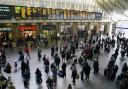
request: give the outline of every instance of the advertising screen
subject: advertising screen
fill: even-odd
[[[0,20],[9,20],[13,18],[14,18],[14,7],[13,6],[5,5],[0,5]]]

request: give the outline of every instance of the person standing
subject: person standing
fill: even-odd
[[[66,77],[66,67],[67,67],[66,63],[63,63],[61,67],[63,72],[64,72],[64,76]]]
[[[56,65],[58,68],[59,70],[60,61],[60,57],[59,59],[58,53],[55,58],[55,61]]]
[[[42,48],[38,47],[38,60],[40,61],[42,56],[41,53],[41,49]]]
[[[27,55],[26,56],[26,60],[29,56],[30,59],[30,51],[28,46],[25,47],[25,52]]]
[[[98,60],[95,60],[93,64],[94,72],[95,75],[99,70],[99,64]]]
[[[91,68],[88,63],[83,66],[83,70],[86,76],[86,80],[89,80],[89,76],[90,74]]]
[[[11,73],[11,68],[12,68],[9,62],[8,64],[7,62],[7,66],[5,67],[5,71],[8,75],[9,73],[9,78]]]
[[[52,80],[49,76],[47,80],[46,79],[47,88],[49,89],[53,89],[53,78]]]

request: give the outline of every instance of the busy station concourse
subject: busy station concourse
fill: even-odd
[[[0,0],[0,89],[128,89],[128,0]]]

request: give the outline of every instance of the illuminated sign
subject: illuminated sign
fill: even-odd
[[[37,19],[38,17],[38,8],[37,7],[33,7],[33,19]]]
[[[21,7],[21,18],[23,19],[27,19],[27,11],[26,7]]]
[[[27,15],[28,19],[32,19],[32,8],[31,7],[27,7]]]
[[[42,8],[38,8],[38,19],[42,19]]]
[[[0,5],[0,20],[6,20],[14,18],[14,7],[13,6],[5,5]]]
[[[47,8],[43,8],[42,12],[43,14],[43,19],[46,20],[48,19]]]
[[[15,7],[15,18],[17,19],[21,19],[21,7]]]
[[[37,29],[36,25],[26,26],[22,25],[24,26],[19,26],[18,30],[19,29],[21,31],[33,31],[37,30]]]
[[[68,10],[64,10],[64,19],[67,19],[68,15]]]
[[[52,8],[48,8],[48,19],[52,19]]]

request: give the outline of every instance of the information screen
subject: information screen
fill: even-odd
[[[41,20],[43,15],[42,12],[42,8],[39,7],[38,10],[38,19],[40,19]]]
[[[42,12],[43,14],[43,20],[47,20],[48,18],[47,8],[43,8]]]
[[[27,7],[27,15],[28,19],[32,19],[32,8],[31,7]]]
[[[27,8],[25,7],[21,7],[21,18],[23,19],[27,19]]]
[[[21,18],[21,7],[17,6],[16,8],[15,6],[15,18],[18,20],[22,19]]]
[[[38,19],[38,8],[37,7],[33,7],[33,19]]]

